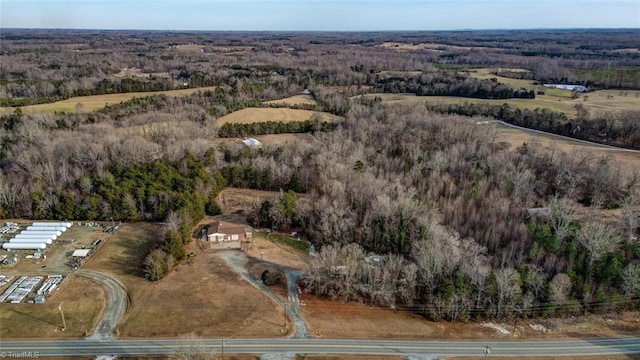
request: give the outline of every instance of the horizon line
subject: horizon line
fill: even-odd
[[[410,32],[471,32],[494,31],[546,31],[551,30],[555,31],[614,30],[640,30],[640,27],[539,27],[517,28],[465,28],[443,29],[403,29],[399,30],[385,29],[376,30],[372,29],[354,30],[315,30],[311,29],[307,30],[288,30],[286,29],[272,30],[212,29],[153,29],[131,28],[76,28],[54,27],[4,27],[0,26],[0,31],[5,30],[32,30],[77,31],[125,31],[142,32],[146,31],[155,32],[208,32],[253,33],[280,33],[284,32],[295,33],[387,33]]]

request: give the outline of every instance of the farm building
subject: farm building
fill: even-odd
[[[83,258],[87,257],[91,249],[78,249],[73,252],[72,257]]]
[[[560,84],[544,84],[545,88],[546,87],[561,89],[572,91],[581,92],[585,92],[588,90],[586,86],[580,85]]]
[[[250,148],[261,148],[262,146],[262,145],[257,139],[253,138],[247,138],[243,140],[242,139],[242,144],[247,147]]]
[[[251,230],[243,226],[222,221],[216,221],[208,226],[206,240],[208,242],[211,249],[238,249],[245,251],[249,246],[251,242],[252,236]]]

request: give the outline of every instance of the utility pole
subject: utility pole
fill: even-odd
[[[522,314],[523,311],[521,307],[519,306],[515,306],[514,311],[514,319],[513,331],[514,336],[517,328],[517,323],[518,319]]]
[[[286,327],[287,321],[287,315],[286,313],[287,309],[287,305],[285,302],[284,307],[284,323],[283,327],[287,328]]]
[[[483,345],[484,347],[484,360],[486,360],[488,355],[489,355],[492,349],[492,348],[487,345]]]
[[[61,302],[58,308],[61,314],[63,325],[62,331],[66,330],[66,323],[62,306],[63,304],[63,302]]]
[[[221,341],[221,354],[222,360],[224,360],[224,348],[225,344],[224,337]]]

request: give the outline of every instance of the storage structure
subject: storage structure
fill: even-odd
[[[62,233],[62,231],[56,230],[26,230],[20,233],[21,234],[35,235],[44,234],[55,234],[56,236],[60,236]]]
[[[63,226],[68,228],[72,226],[72,223],[70,222],[35,222],[31,225],[34,226]]]
[[[19,234],[14,237],[14,239],[49,239],[53,240],[57,239],[57,235],[53,233],[49,233],[51,234]]]
[[[9,241],[9,243],[41,243],[52,244],[53,240],[54,239],[46,238],[48,239],[42,238],[38,238],[34,239],[28,238],[17,238],[19,239],[14,238]]]
[[[61,231],[63,232],[67,230],[67,227],[63,226],[35,226],[31,225],[33,226],[28,226],[25,231]]]
[[[2,248],[8,250],[42,250],[46,249],[47,244],[45,243],[14,243],[8,242],[10,243],[6,243],[2,244]]]

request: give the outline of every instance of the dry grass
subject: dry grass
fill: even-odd
[[[231,113],[222,117],[217,120],[217,125],[222,125],[225,123],[251,123],[273,121],[279,121],[286,122],[310,120],[315,115],[319,117],[321,121],[336,121],[340,117],[327,113],[311,111],[307,110],[283,108],[246,108]]]
[[[313,97],[309,95],[305,95],[299,94],[301,95],[296,95],[286,98],[275,100],[265,102],[265,104],[275,104],[294,105],[298,105],[302,104],[309,105],[316,105],[317,103]]]
[[[274,202],[279,199],[280,193],[275,191],[267,191],[247,189],[233,188],[229,187],[222,190],[215,199],[220,206],[223,213],[230,213],[247,214],[252,210],[253,204],[258,203],[268,200]],[[308,205],[309,197],[307,194],[298,193],[296,194],[298,202],[304,205]]]
[[[280,145],[299,141],[306,142],[314,141],[312,135],[305,133],[286,133],[282,134],[276,134],[253,136],[264,145],[262,146]]]
[[[380,355],[327,355],[305,354],[297,354],[294,359],[297,360],[399,360],[406,358],[402,356]]]
[[[543,357],[535,357],[534,360],[636,360],[640,359],[640,355],[601,355],[597,356],[565,356],[551,357],[547,356]],[[484,360],[484,357],[480,356],[476,357],[458,357],[448,356],[441,359],[444,360]],[[504,360],[519,360],[523,357],[510,357],[500,356],[499,359]],[[488,358],[496,355],[494,354]]]
[[[477,49],[487,48],[485,47],[467,47],[451,45],[436,43],[420,43],[416,44],[392,42],[386,42],[377,46],[381,47],[391,49],[398,51],[407,51],[428,50],[440,52],[445,51],[453,51]],[[494,51],[502,51],[501,49],[497,48],[490,48]]]
[[[274,240],[268,240],[264,234],[254,234],[254,236],[251,247],[247,253],[247,255],[256,259],[262,259],[266,261],[297,269],[304,269],[308,261],[308,253]]]
[[[394,311],[390,309],[371,307],[354,303],[341,303],[327,300],[305,294],[301,294],[300,298],[302,306],[301,311],[310,333],[319,338],[387,339],[403,340],[466,339],[485,339],[491,337],[493,330],[474,324],[442,323],[431,322],[408,312]]]
[[[3,304],[0,308],[0,339],[19,339],[36,338],[51,339],[80,338],[92,332],[105,305],[106,297],[103,289],[97,284],[85,278],[74,276],[65,280],[58,290],[43,304]],[[59,303],[64,303],[63,308],[67,327],[67,331],[60,331],[62,320],[58,308]]]
[[[640,331],[640,324],[636,321],[637,313],[627,313],[613,317],[591,316],[584,318],[537,320],[520,320],[515,334],[499,335],[497,331],[476,323],[454,323],[429,321],[409,312],[397,311],[354,303],[341,303],[303,294],[301,298],[301,310],[310,333],[320,338],[390,339],[419,340],[513,340],[554,340],[636,336]],[[542,324],[552,332],[539,332],[530,328],[528,324]],[[512,332],[513,323],[498,323],[499,325]]]
[[[174,337],[194,333],[201,337],[273,337],[285,335],[282,326],[282,311],[255,288],[243,281],[221,260],[204,250],[198,249],[196,240],[189,245],[187,251],[196,253],[195,258],[180,265],[172,272],[159,282],[149,282],[142,277],[141,264],[147,252],[150,240],[156,237],[160,226],[146,223],[123,225],[114,238],[104,245],[103,251],[96,256],[85,268],[115,274],[123,281],[130,293],[132,306],[119,328],[121,337]]]
[[[37,113],[67,112],[75,112],[78,104],[82,104],[82,111],[87,112],[94,111],[104,107],[109,104],[116,104],[130,100],[136,97],[142,97],[161,94],[168,96],[187,96],[199,91],[213,90],[217,87],[213,86],[211,87],[195,88],[164,91],[152,92],[140,92],[112,94],[75,97],[56,102],[44,104],[32,105],[22,107],[23,112],[28,113]],[[16,108],[10,107],[0,107],[0,114],[7,113],[12,113]]]
[[[508,142],[512,151],[526,143],[530,145],[537,145],[548,151],[561,151],[571,155],[578,155],[591,154],[593,158],[610,157],[615,160],[615,164],[619,165],[624,172],[629,172],[640,168],[640,153],[626,152],[593,145],[588,145],[578,142],[559,138],[549,135],[538,134],[518,129],[511,128],[500,125],[495,125],[498,130],[497,142]]]
[[[186,44],[184,45],[179,45],[175,46],[175,49],[179,51],[186,52],[200,52],[204,49],[204,45],[191,44]]]

